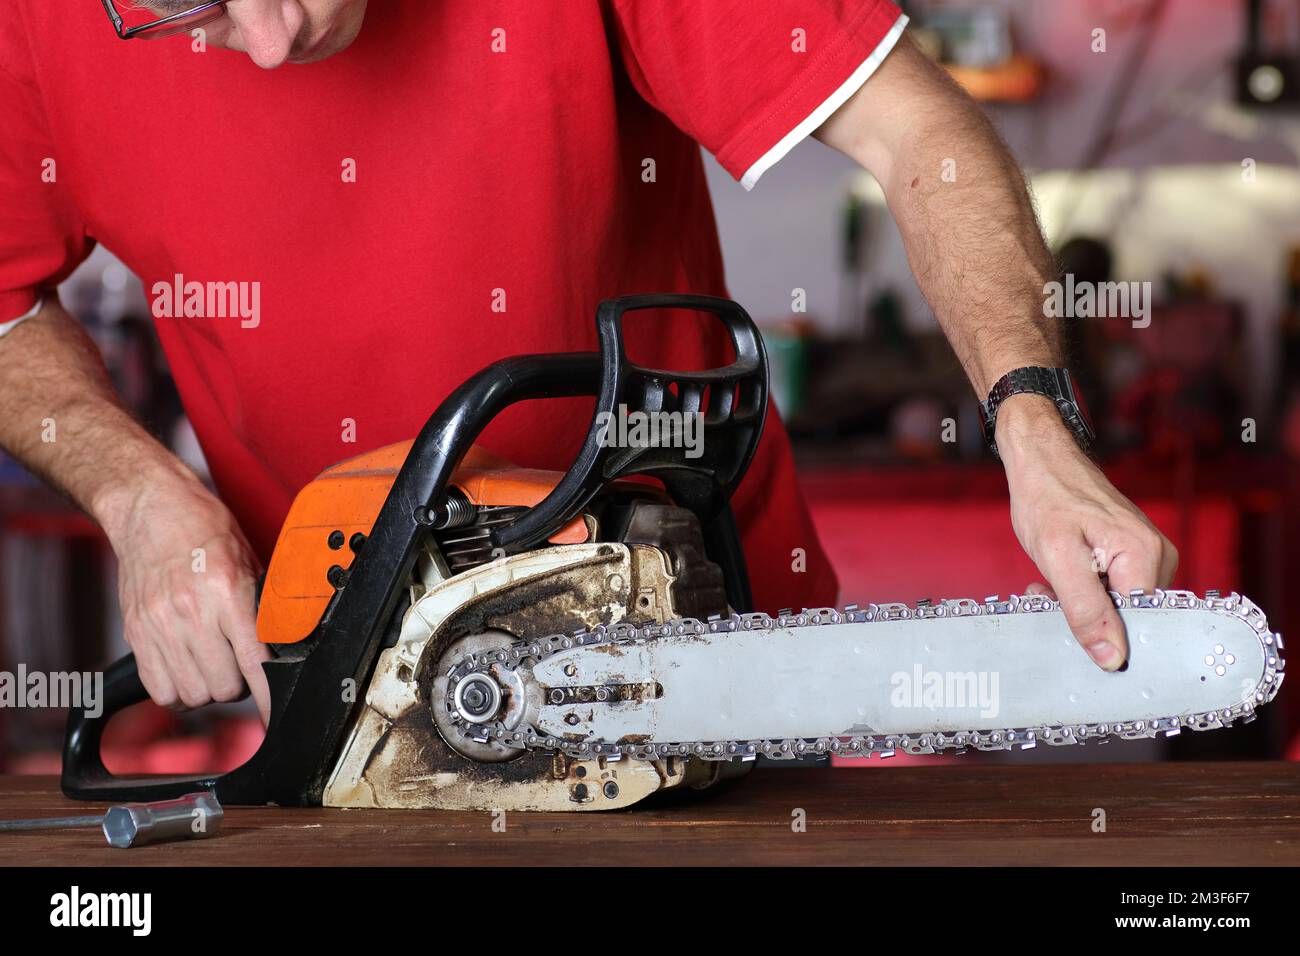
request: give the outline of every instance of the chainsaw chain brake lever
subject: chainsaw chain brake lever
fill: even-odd
[[[618,478],[636,474],[652,475],[663,481],[678,503],[693,510],[703,521],[711,518],[724,506],[742,477],[757,447],[766,414],[768,386],[767,363],[761,337],[752,320],[738,304],[724,299],[691,295],[641,295],[608,300],[600,305],[597,316],[601,363],[601,384],[592,425],[577,458],[555,489],[520,518],[493,532],[494,544],[510,552],[533,549],[573,517],[602,486]],[[692,372],[649,369],[627,360],[622,322],[627,312],[648,309],[686,309],[713,313],[725,323],[737,358],[724,368]],[[686,447],[680,425],[674,425],[668,443],[620,443],[611,432],[622,415],[662,415],[697,416],[702,426],[695,447]]]
[[[609,482],[632,475],[648,475],[660,480],[676,503],[695,513],[704,531],[707,551],[722,568],[733,607],[748,610],[752,605],[735,527],[728,502],[750,464],[762,434],[768,403],[768,366],[762,338],[753,321],[739,304],[723,298],[678,294],[650,294],[602,301],[597,313],[601,368],[600,389],[591,426],[575,462],[549,495],[512,523],[492,530],[492,545],[508,553],[534,549],[571,519]],[[711,313],[719,318],[729,334],[736,359],[725,367],[700,371],[673,371],[642,367],[627,359],[623,326],[626,313],[648,309],[680,309]],[[620,420],[633,415],[655,418],[655,440],[621,441]],[[692,425],[696,434],[690,443],[685,440]]]
[[[728,499],[743,477],[760,440],[768,399],[768,366],[759,331],[739,304],[720,298],[675,294],[633,296],[603,301],[596,314],[600,352],[515,356],[491,364],[454,390],[434,411],[416,438],[335,603],[295,652],[264,663],[273,708],[262,747],[244,764],[226,774],[138,779],[118,778],[105,768],[99,749],[104,728],[113,714],[147,698],[133,655],[125,656],[106,670],[103,707],[95,711],[72,707],[65,736],[62,789],[69,797],[100,800],[157,800],[211,789],[225,805],[318,805],[358,703],[338,691],[349,679],[354,687],[367,687],[387,627],[405,591],[429,527],[429,511],[444,499],[455,468],[487,425],[508,406],[525,400],[596,395],[596,414],[579,456],[551,494],[495,535],[493,545],[512,553],[535,547],[570,520],[609,481],[639,473],[659,479],[677,503],[693,511],[702,523],[707,553],[722,568],[729,602],[736,611],[752,610],[744,559]],[[687,372],[643,368],[626,359],[622,322],[626,312],[650,309],[685,309],[716,314],[729,332],[736,359],[723,369]],[[624,447],[607,440],[605,429],[621,411],[700,413],[702,426],[696,448],[656,445]]]

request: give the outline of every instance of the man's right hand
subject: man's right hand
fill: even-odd
[[[116,553],[126,640],[135,653],[142,682],[156,703],[174,707],[197,707],[209,702],[238,699],[247,683],[265,723],[270,717],[269,689],[260,664],[271,656],[255,635],[254,598],[257,561],[232,515],[182,462],[143,429],[120,404],[96,346],[50,292],[41,309],[0,338],[0,447],[73,499],[100,523]]]
[[[119,561],[119,589],[126,640],[135,654],[141,680],[154,702],[177,709],[199,707],[213,701],[232,701],[243,697],[246,684],[255,700],[264,724],[270,717],[269,689],[260,664],[271,656],[256,634],[254,598],[258,562],[229,511],[185,468],[167,468],[140,481],[137,487],[118,490],[104,510],[103,525]]]

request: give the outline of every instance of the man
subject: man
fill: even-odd
[[[654,290],[726,294],[697,141],[747,187],[810,133],[856,160],[882,183],[921,286],[981,398],[1010,370],[1062,366],[1058,329],[1042,315],[1042,288],[1054,273],[1018,169],[981,112],[906,39],[906,20],[888,0],[574,0],[516,3],[481,0],[228,0],[184,16],[196,3],[0,0],[0,324],[0,445],[79,503],[101,524],[119,558],[124,630],[154,700],[187,708],[239,696],[247,682],[265,717],[268,705],[253,614],[253,584],[295,491],[327,464],[412,434],[452,386],[504,354],[591,349],[593,306],[606,296]],[[1085,456],[1048,396],[1016,393],[1000,406],[995,427],[1019,539],[1061,601],[1074,634],[1099,666],[1114,671],[1127,657],[1125,635],[1098,572],[1118,591],[1168,584],[1177,561],[1173,547]],[[144,278],[169,362],[222,496],[219,501],[119,407],[96,351],[50,290],[100,241]],[[735,503],[760,607],[832,604],[836,584],[797,493],[786,434],[775,418]],[[488,448],[526,465],[565,468],[590,413],[583,403],[515,408],[483,436]],[[676,315],[634,329],[634,358],[659,366],[704,367],[721,362],[717,337]],[[182,282],[233,284],[247,307],[235,315],[186,310],[167,290]],[[113,33],[174,14],[170,39],[123,42]],[[806,550],[807,571],[794,573],[793,549]],[[53,420],[58,440],[42,441],[42,423]],[[940,175],[955,157],[957,178]]]

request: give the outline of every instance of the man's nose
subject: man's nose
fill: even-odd
[[[305,18],[297,0],[228,0],[226,11],[248,56],[260,67],[268,69],[280,66],[290,55]]]

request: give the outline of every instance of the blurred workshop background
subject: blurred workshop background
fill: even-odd
[[[1067,319],[1075,366],[1099,431],[1098,456],[1109,476],[1173,539],[1183,557],[1176,587],[1249,593],[1283,634],[1300,629],[1300,507],[1300,0],[903,0],[913,35],[981,102],[1026,168],[1047,236],[1063,268],[1081,282],[1150,282],[1154,300],[1149,327],[1119,318]],[[822,538],[839,570],[845,602],[1018,593],[1038,575],[1012,535],[1004,476],[980,441],[977,402],[910,273],[902,245],[877,185],[842,156],[812,141],[794,150],[748,194],[706,156],[732,295],[765,326],[779,403],[795,442],[804,487]],[[94,525],[0,454],[0,669],[88,670],[123,652],[111,554]],[[148,425],[202,473],[204,466],[154,336],[141,283],[101,248],[61,288],[62,299],[94,335],[125,398]],[[188,716],[140,706],[117,720],[106,746],[108,765],[119,772],[194,771],[233,766],[257,748],[261,730],[248,705]],[[1131,760],[1300,757],[1300,694],[1284,694],[1251,725],[1228,734],[1184,734],[1168,740],[922,760]],[[57,771],[63,713],[0,707],[0,773]]]

